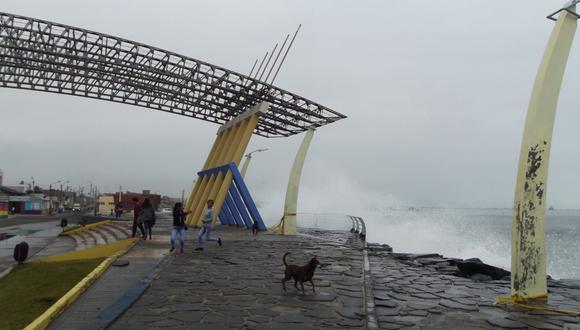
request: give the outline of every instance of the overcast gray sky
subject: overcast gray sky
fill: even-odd
[[[554,23],[544,17],[561,6],[564,1],[336,1],[111,1],[2,1],[1,10],[85,28],[153,45],[247,74],[254,60],[302,23],[302,30],[276,82],[279,86],[346,114],[349,118],[317,130],[302,174],[301,211],[345,212],[354,207],[425,206],[469,207],[511,207],[524,119],[535,74]],[[98,184],[102,191],[149,189],[177,197],[187,188],[202,165],[218,127],[214,124],[137,107],[75,97],[0,88],[0,166],[8,183],[35,178],[42,186],[58,180],[69,180],[74,186],[87,185],[87,179]],[[580,47],[578,41],[573,46],[560,97],[552,149],[548,203],[560,208],[580,208],[580,130],[580,76]],[[253,138],[248,149],[268,147],[270,151],[255,156],[246,179],[258,202],[272,213],[281,212],[289,168],[303,135],[284,139]]]

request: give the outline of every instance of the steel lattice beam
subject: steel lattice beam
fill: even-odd
[[[112,36],[51,22],[0,12],[0,87],[16,88],[80,96],[134,105],[223,124],[262,100],[272,104],[270,111],[260,119],[254,133],[266,137],[289,136],[345,118],[342,114],[307,99],[274,86],[230,70],[188,57],[143,44]]]

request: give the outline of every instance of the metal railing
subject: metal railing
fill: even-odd
[[[360,217],[353,216],[349,216],[352,222],[352,227],[350,231],[353,233],[358,233],[360,238],[364,241],[366,241],[366,225],[363,219]]]

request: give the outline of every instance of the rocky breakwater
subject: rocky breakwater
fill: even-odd
[[[444,257],[439,254],[420,254],[394,253],[389,245],[369,244],[368,249],[376,316],[381,329],[423,328],[442,329],[580,329],[580,318],[576,315],[553,312],[545,309],[533,310],[509,305],[493,304],[496,297],[510,295],[509,271],[486,264],[475,258],[464,260]],[[557,280],[549,279],[549,301],[546,307],[568,310],[580,310],[580,282],[572,280]]]

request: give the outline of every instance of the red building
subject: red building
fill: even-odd
[[[161,195],[155,194],[151,194],[149,190],[144,190],[143,193],[128,192],[116,193],[114,196],[114,200],[115,204],[119,204],[119,200],[122,204],[124,212],[129,212],[133,210],[133,198],[137,198],[140,204],[143,203],[144,199],[147,198],[150,200],[155,210],[157,210],[160,204],[161,200]]]

